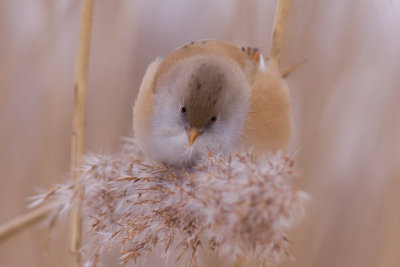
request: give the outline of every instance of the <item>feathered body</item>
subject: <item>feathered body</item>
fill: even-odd
[[[134,108],[134,133],[142,150],[152,159],[176,166],[191,166],[209,151],[225,153],[232,153],[245,150],[250,150],[257,154],[286,147],[290,138],[291,130],[291,116],[290,105],[286,86],[278,70],[273,69],[263,58],[257,49],[242,49],[231,44],[213,40],[204,40],[191,43],[177,49],[163,59],[158,58],[149,66],[143,79]]]

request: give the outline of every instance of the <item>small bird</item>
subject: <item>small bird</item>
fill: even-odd
[[[259,49],[250,47],[240,48],[232,44],[215,40],[200,40],[180,47],[164,58],[158,58],[150,64],[143,78],[134,107],[134,134],[141,149],[150,159],[178,167],[189,167],[195,165],[202,157],[211,151],[225,154],[248,151],[258,155],[273,150],[285,149],[289,141],[291,133],[291,110],[287,87],[280,72],[264,59]]]

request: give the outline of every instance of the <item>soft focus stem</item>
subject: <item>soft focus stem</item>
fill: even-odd
[[[270,52],[270,57],[269,59],[272,65],[277,69],[279,69],[283,45],[286,28],[287,21],[291,0],[278,0],[275,16]]]
[[[82,162],[84,151],[85,117],[88,74],[91,34],[94,0],[83,0],[82,4],[80,32],[76,68],[74,87],[75,93],[75,100],[73,122],[73,127],[71,151],[72,178],[76,186],[80,183],[77,182],[81,175]],[[70,249],[72,258],[71,265],[74,266],[80,266],[80,254],[79,252],[81,240],[81,213],[80,215],[81,197],[78,196],[70,213],[71,224],[70,235]],[[80,192],[80,188],[75,188],[79,196],[81,196]]]

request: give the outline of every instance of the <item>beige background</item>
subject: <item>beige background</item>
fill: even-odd
[[[294,110],[296,131],[292,146],[297,153],[298,168],[301,175],[297,183],[312,196],[306,217],[291,233],[294,262],[286,261],[281,266],[314,267],[345,267],[400,266],[400,5],[398,0],[367,0],[307,1],[293,0],[285,45],[283,66],[308,58],[308,63],[288,77]],[[37,193],[37,188],[48,188],[53,184],[65,181],[69,166],[73,97],[73,78],[79,21],[80,1],[52,0],[0,0],[0,223],[23,213],[29,197]],[[215,38],[241,45],[256,46],[267,52],[276,1],[193,0],[189,1],[120,0],[116,1],[97,0],[95,7],[88,95],[86,145],[87,151],[105,153],[117,152],[122,136],[131,136],[131,107],[146,66],[156,57],[165,54],[184,43],[203,38]],[[44,227],[37,226],[25,230],[0,245],[0,266],[67,266],[67,244],[65,234],[65,223],[61,223],[50,243]]]

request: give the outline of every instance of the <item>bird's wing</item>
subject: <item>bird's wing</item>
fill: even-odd
[[[265,152],[277,149],[284,149],[287,145],[290,139],[291,133],[291,113],[287,87],[279,72],[270,66],[268,62],[264,63],[264,71],[259,70],[255,76],[253,83],[251,85],[250,110],[243,131],[243,142],[246,147],[252,147],[255,153]]]
[[[159,68],[162,58],[158,58],[152,62],[147,69],[142,81],[134,107],[133,112],[133,118],[134,132],[135,136],[139,142],[148,135],[150,128],[150,124],[151,116],[154,104],[154,96],[153,92],[154,82],[155,76]]]

